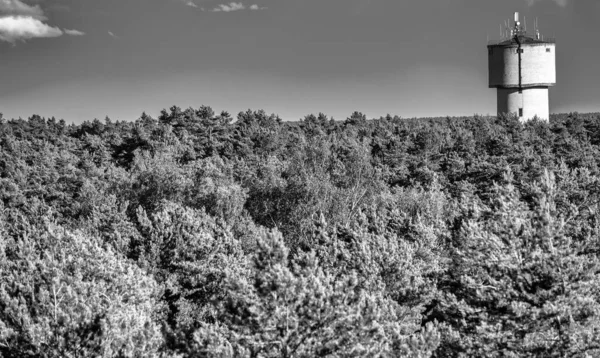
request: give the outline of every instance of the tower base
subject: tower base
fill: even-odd
[[[497,88],[497,106],[499,114],[504,113],[514,114],[519,116],[520,120],[525,121],[530,120],[537,116],[538,119],[548,121],[549,119],[549,92],[548,87],[536,87],[532,88],[524,88],[520,91],[518,88]]]

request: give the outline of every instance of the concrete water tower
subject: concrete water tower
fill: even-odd
[[[501,40],[488,44],[489,88],[497,88],[497,110],[498,114],[507,113],[515,114],[523,121],[537,117],[542,120],[549,120],[549,87],[555,85],[556,81],[555,54],[555,43],[554,39],[543,38],[540,34],[536,22],[533,36],[529,36],[526,31],[526,27],[519,22],[519,14],[515,13],[515,23],[512,29],[507,24],[503,32],[501,27]]]

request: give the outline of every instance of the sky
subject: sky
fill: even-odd
[[[499,26],[518,10],[531,26],[536,16],[543,35],[557,38],[557,85],[550,90],[551,113],[600,111],[600,21],[600,0],[238,0],[0,0],[0,112],[7,118],[27,118],[34,114],[79,123],[92,119],[135,120],[144,112],[156,118],[162,108],[211,106],[217,113],[224,110],[233,114],[250,109],[278,114],[284,120],[298,120],[308,114],[322,112],[341,121],[357,110],[373,119],[390,114],[403,117],[452,116],[496,113],[496,93],[487,84],[487,39],[499,39]]]

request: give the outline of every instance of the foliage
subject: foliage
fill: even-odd
[[[301,255],[292,262],[288,262],[289,253],[279,233],[267,233],[259,241],[258,249],[253,256],[253,272],[248,279],[231,274],[227,283],[228,298],[220,307],[221,316],[217,323],[204,326],[194,334],[195,352],[205,355],[284,357],[300,356],[304,357],[317,356],[412,356],[417,357],[429,355],[438,344],[439,335],[431,324],[420,330],[419,320],[387,297],[381,290],[369,290],[362,288],[355,272],[350,272],[341,276],[329,274],[323,270],[314,254]]]
[[[443,349],[452,352],[462,352],[470,356],[491,356],[506,357],[537,356],[541,357],[594,356],[600,354],[598,316],[600,309],[600,298],[598,288],[600,284],[600,263],[598,259],[597,218],[593,220],[593,233],[580,238],[569,235],[570,231],[582,223],[571,220],[574,212],[560,213],[555,204],[557,193],[554,178],[548,172],[536,187],[538,194],[531,210],[522,202],[515,187],[511,184],[496,188],[496,195],[490,206],[470,201],[458,235],[459,243],[452,253],[452,263],[442,286],[453,287],[441,293],[432,314],[452,324],[462,336]]]
[[[131,357],[155,355],[163,341],[157,314],[160,309],[160,288],[152,277],[108,248],[104,248],[97,238],[89,237],[79,232],[72,233],[50,222],[40,225],[32,224],[20,215],[9,211],[2,216],[1,226],[5,228],[0,239],[2,250],[0,265],[0,348],[5,356],[52,356],[59,357],[96,355],[106,357],[118,355]]]
[[[260,110],[217,114],[208,106],[184,109],[174,106],[154,118],[144,113],[134,122],[92,120],[76,125],[37,116],[15,120],[0,118],[0,354],[4,356],[166,356],[273,357],[352,356],[477,357],[481,356],[584,357],[600,355],[599,261],[600,213],[600,114],[554,114],[549,122],[521,122],[511,116],[407,119],[389,116],[371,120],[358,111],[342,122],[318,113],[292,123]]]

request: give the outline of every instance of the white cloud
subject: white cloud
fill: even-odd
[[[247,8],[241,3],[232,2],[228,4],[220,4],[212,10],[215,12],[228,12],[244,10]]]
[[[230,12],[244,10],[255,10],[253,11],[266,9],[267,8],[262,8],[255,4],[252,5],[248,7],[246,7],[243,3],[239,2],[231,2],[228,4],[220,4],[211,11],[216,12]]]
[[[48,19],[39,5],[29,5],[21,0],[0,0],[0,40],[14,44],[18,41],[23,41],[35,38],[43,38],[58,37],[64,34],[80,36],[85,34],[77,30],[62,30],[57,27],[53,27],[43,22]]]
[[[78,30],[73,30],[75,29],[70,30],[68,29],[64,29],[64,33],[68,35],[75,36],[81,36],[85,35],[85,33]]]
[[[568,0],[553,0],[556,4],[562,7],[566,7],[568,3]],[[526,2],[528,6],[532,6],[537,3],[542,1],[544,0],[526,0]]]
[[[6,16],[4,17],[0,17],[0,41],[8,42],[13,44],[17,41],[22,41],[34,38],[39,38],[60,37],[63,33],[58,27],[52,27],[33,17],[29,16]]]
[[[199,8],[199,7],[195,2],[195,0],[177,0],[177,2],[184,4],[186,6],[194,8]],[[200,9],[202,10],[201,7]]]
[[[30,6],[24,3],[20,0],[0,0],[0,14],[2,17],[11,16],[18,16],[31,17],[40,20],[46,20],[42,10],[39,5]]]

